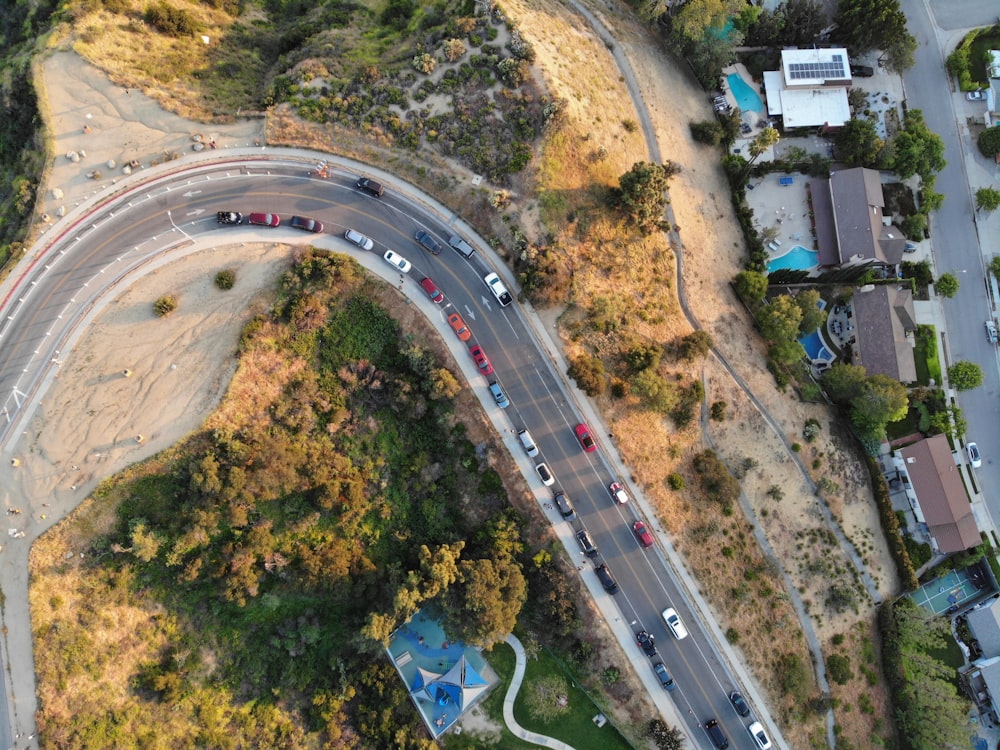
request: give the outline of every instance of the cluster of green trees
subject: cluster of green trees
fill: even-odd
[[[768,288],[768,278],[765,274],[754,271],[741,271],[734,281],[735,290],[755,314],[758,327],[768,346],[768,357],[774,364],[785,366],[798,362],[806,355],[798,339],[815,331],[826,321],[827,312],[818,306],[820,295],[818,291],[813,289],[802,291],[795,295],[778,295],[764,304]]]
[[[837,362],[823,377],[823,386],[832,400],[846,409],[848,417],[859,439],[868,447],[877,446],[884,438],[886,424],[904,419],[908,410],[908,396],[906,388],[896,380],[882,374],[868,375],[864,367]]]

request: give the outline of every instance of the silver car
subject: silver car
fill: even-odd
[[[347,229],[344,234],[344,238],[365,250],[372,250],[374,246],[373,240],[366,236],[352,229]]]

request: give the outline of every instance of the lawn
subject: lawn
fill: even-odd
[[[917,373],[917,382],[927,387],[932,379],[938,385],[942,383],[941,366],[938,352],[936,330],[934,326],[928,325],[919,325],[916,337],[916,345],[914,351],[915,366]]]

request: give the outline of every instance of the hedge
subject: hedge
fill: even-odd
[[[900,581],[904,591],[915,591],[919,586],[917,576],[903,539],[898,520],[892,507],[887,485],[882,475],[878,462],[869,456],[867,462],[872,488],[879,514],[883,533],[896,566]]]

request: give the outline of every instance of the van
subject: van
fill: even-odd
[[[729,747],[729,741],[716,719],[710,719],[704,723],[705,729],[714,745],[719,750],[724,750]]]
[[[448,242],[450,246],[467,259],[473,257],[475,249],[459,236],[455,235],[450,237]]]
[[[530,433],[527,429],[523,429],[518,432],[518,438],[522,446],[529,457],[534,457],[538,455],[539,451]]]
[[[382,197],[384,192],[384,188],[382,184],[368,178],[360,178],[356,184],[357,188],[370,194],[376,197]]]
[[[874,69],[870,66],[858,65],[853,65],[850,67],[851,75],[855,77],[873,77],[875,73]]]
[[[600,581],[607,593],[611,594],[615,594],[618,592],[619,588],[617,583],[613,577],[606,563],[597,567],[595,570]]]

